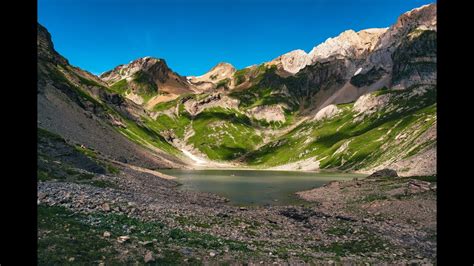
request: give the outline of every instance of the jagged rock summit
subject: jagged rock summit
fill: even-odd
[[[140,144],[154,145],[195,161],[190,154],[207,162],[228,162],[288,169],[332,168],[369,171],[390,167],[401,173],[431,174],[435,172],[436,144],[435,112],[436,76],[436,5],[428,5],[403,14],[390,28],[355,31],[349,30],[314,47],[310,53],[300,50],[295,50],[280,56],[271,61],[237,70],[230,63],[219,63],[203,75],[185,77],[173,72],[162,58],[144,57],[119,66],[97,77],[79,69],[67,65],[67,61],[51,49],[52,43],[46,39],[39,40],[39,54],[43,61],[58,62],[62,67],[47,65],[52,69],[38,81],[47,84],[52,79],[60,89],[63,72],[70,83],[78,88],[78,93],[90,93],[106,106],[116,109],[119,114],[106,114],[78,98],[78,105],[84,106],[105,118],[108,123],[133,140],[140,136]],[[47,90],[48,86],[40,86],[38,90]],[[334,134],[337,139],[327,136],[323,134]],[[364,142],[362,154],[359,142]],[[44,109],[50,107],[45,100]],[[400,119],[408,119],[403,123],[399,124]]]
[[[266,64],[270,66],[276,65],[278,70],[282,72],[286,72],[290,75],[293,75],[311,63],[310,57],[304,50],[298,49],[299,50],[294,50],[278,57]],[[286,74],[282,73],[282,74],[283,77]]]
[[[373,50],[377,43],[381,35],[387,31],[387,28],[374,28],[372,29],[367,29],[356,32],[353,30],[346,30],[338,36],[334,38],[329,38],[321,44],[316,46],[310,51],[309,56],[312,63],[326,59],[333,56],[357,58]]]
[[[100,75],[100,78],[108,84],[112,89],[138,104],[143,105],[148,109],[161,102],[172,100],[184,93],[194,93],[194,87],[188,82],[186,78],[176,73],[169,68],[165,60],[148,56],[131,61],[129,64],[120,65],[111,70]]]

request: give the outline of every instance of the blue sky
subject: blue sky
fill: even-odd
[[[164,58],[172,69],[182,75],[201,75],[220,62],[229,62],[239,69],[254,64],[258,64],[272,59],[291,50],[302,49],[308,52],[316,45],[348,29],[358,30],[376,27],[387,27],[394,23],[399,15],[416,7],[435,2],[422,0],[362,0],[358,1],[336,0],[292,0],[252,0],[221,1],[215,0],[167,0],[38,0],[38,21],[50,31],[56,50],[68,59],[70,63],[93,73],[98,74],[140,57],[149,56]]]

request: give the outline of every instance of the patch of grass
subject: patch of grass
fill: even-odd
[[[430,146],[434,144],[435,146],[437,142],[437,141],[435,138],[434,140],[430,140],[422,143],[414,148],[415,149],[410,150],[404,158],[407,158],[417,154],[425,148]]]
[[[328,245],[322,246],[317,246],[313,248],[318,251],[335,253],[335,255],[339,257],[344,256],[351,254],[363,254],[365,255],[376,252],[379,252],[390,246],[390,244],[375,234],[369,232],[365,230],[358,233],[358,240],[353,240],[341,242],[334,242]]]
[[[93,80],[83,77],[80,75],[76,75],[80,81],[81,83],[81,84],[89,86],[93,86],[103,88],[107,89],[106,88],[106,87]]]
[[[143,255],[140,250],[136,248],[138,241],[149,241],[156,239],[156,245],[160,247],[162,257],[157,258],[157,262],[164,263],[175,263],[182,262],[183,256],[179,251],[180,247],[188,247],[206,251],[210,249],[218,250],[227,247],[233,251],[249,252],[246,244],[238,241],[229,240],[198,232],[184,230],[177,228],[168,228],[158,221],[152,221],[146,222],[119,214],[110,213],[106,214],[100,213],[85,214],[72,212],[62,207],[51,207],[38,205],[38,228],[39,232],[38,245],[39,265],[54,264],[68,264],[69,257],[75,257],[74,263],[85,265],[96,264],[100,261],[113,265],[143,261]],[[125,261],[118,261],[118,251],[114,248],[115,238],[124,235],[130,236],[131,240],[121,245],[125,246],[129,252]],[[101,237],[104,231],[108,231],[112,234],[110,238]]]
[[[138,88],[139,89],[134,92],[143,98],[145,103],[146,102],[158,93],[158,88],[152,76],[149,74],[143,71],[137,71],[133,76],[133,82],[137,83]]]
[[[100,159],[99,158],[97,152],[93,150],[86,147],[82,147],[81,145],[75,145],[74,148],[78,151],[90,158],[94,160],[97,163],[105,168],[107,172],[113,174],[117,174],[120,172],[119,169],[104,161]]]
[[[37,173],[37,177],[38,181],[46,181],[54,179],[57,179],[54,176],[47,172],[43,170],[39,170],[38,168]]]
[[[235,72],[233,76],[235,80],[235,84],[238,85],[239,85],[246,81],[246,75],[249,73],[250,69],[248,68],[243,68],[245,69],[238,70]]]
[[[101,232],[91,230],[92,227],[83,222],[76,216],[72,216],[72,213],[61,207],[47,207],[40,205],[38,208],[38,229],[39,233],[38,242],[38,265],[56,265],[69,264],[69,258],[74,257],[74,263],[81,264],[97,264],[104,257],[107,262],[113,264],[118,262],[113,258],[117,255],[117,251],[113,250],[109,241],[100,237]]]
[[[179,216],[174,219],[177,221],[182,225],[193,225],[197,227],[206,228],[210,228],[211,226],[211,224],[209,223],[201,222],[194,218],[195,217],[185,216]]]
[[[222,87],[226,87],[230,81],[230,80],[231,79],[228,78],[224,79],[220,81],[216,84],[216,88]]]
[[[120,170],[119,169],[115,167],[110,164],[106,164],[106,168],[107,172],[108,172],[112,174],[119,174],[120,172]]]
[[[175,155],[179,153],[177,149],[166,141],[163,136],[156,131],[151,128],[146,123],[141,125],[134,122],[125,118],[123,118],[126,124],[127,128],[117,128],[117,130],[136,143],[146,147],[153,146],[157,148]]]
[[[110,90],[119,94],[124,94],[128,89],[128,83],[126,79],[121,79],[123,80],[118,81],[110,86]]]
[[[437,177],[436,175],[432,175],[430,176],[416,176],[404,177],[404,179],[414,179],[424,181],[430,182],[432,183],[437,182]]]
[[[191,122],[188,116],[182,114],[177,117],[171,117],[166,114],[161,114],[156,117],[156,120],[146,119],[145,118],[145,122],[149,127],[158,132],[162,132],[171,130],[180,138],[184,138],[185,129]]]
[[[45,138],[58,141],[64,141],[64,139],[60,136],[47,130],[43,129],[38,127],[37,130],[37,137],[40,138]]]
[[[342,224],[338,224],[338,225],[331,227],[325,232],[331,235],[340,236],[349,235],[353,232],[350,226]]]
[[[88,157],[95,159],[97,159],[97,154],[94,150],[84,147],[79,146],[81,145],[76,145],[74,146],[76,150],[82,153]]]
[[[175,107],[180,99],[181,98],[177,98],[177,99],[165,102],[162,102],[157,104],[153,107],[153,111],[162,111]]]
[[[374,201],[385,200],[389,198],[385,195],[379,194],[370,194],[362,198],[359,202],[366,203],[372,202]]]
[[[233,110],[218,108],[210,108],[197,115],[194,119],[192,124],[195,134],[188,140],[197,148],[211,159],[216,160],[232,160],[254,149],[258,143],[261,143],[262,139],[256,132],[252,126],[249,118]]]

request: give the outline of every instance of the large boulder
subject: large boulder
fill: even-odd
[[[384,169],[383,169],[376,171],[369,176],[369,178],[387,177],[398,177],[398,175],[396,171],[392,169],[388,169],[386,168]]]

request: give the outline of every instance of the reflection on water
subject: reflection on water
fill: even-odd
[[[231,203],[241,205],[263,205],[268,204],[273,205],[296,204],[302,202],[293,194],[296,192],[322,186],[322,185],[334,180],[346,180],[363,176],[359,174],[335,173],[328,173],[280,171],[238,170],[188,170],[172,169],[170,170],[161,170],[163,173],[177,177],[177,181],[183,184],[180,189],[210,192],[228,198]]]

